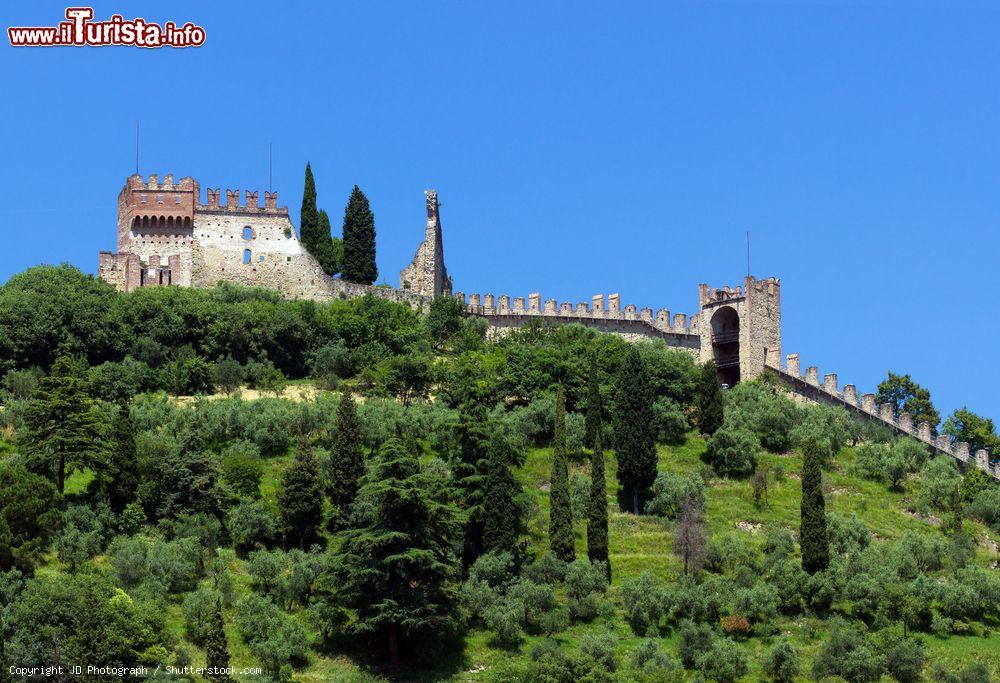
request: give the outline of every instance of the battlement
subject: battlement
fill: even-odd
[[[240,191],[236,189],[226,189],[225,203],[220,203],[222,188],[206,188],[206,204],[197,204],[196,211],[207,213],[241,213],[259,215],[263,214],[274,215],[288,215],[288,207],[279,207],[277,203],[278,192],[264,191],[265,204],[261,207],[259,199],[260,192],[244,190],[245,201],[244,205],[240,206]]]
[[[800,355],[792,353],[786,356],[785,368],[781,367],[780,358],[769,358],[767,367],[783,379],[793,392],[807,400],[841,406],[867,419],[880,421],[898,433],[911,436],[926,445],[934,452],[945,454],[955,458],[966,466],[974,466],[1000,481],[1000,462],[991,464],[988,451],[980,450],[971,456],[969,445],[965,442],[953,442],[946,434],[932,435],[932,426],[925,420],[915,425],[912,414],[902,411],[896,412],[893,405],[888,403],[876,405],[876,395],[872,393],[862,394],[859,401],[857,389],[853,384],[844,384],[842,392],[838,385],[837,373],[826,373],[821,384],[819,369],[815,366],[807,366],[805,376],[800,374]]]
[[[532,293],[526,298],[507,295],[475,294],[466,295],[460,291],[453,295],[462,301],[466,313],[489,318],[499,316],[528,316],[568,318],[585,324],[589,321],[625,321],[643,323],[654,331],[664,334],[699,336],[699,316],[677,313],[672,316],[668,309],[659,309],[655,315],[650,307],[638,308],[632,304],[621,307],[619,293],[608,294],[606,308],[603,294],[593,295],[591,302],[559,302],[555,299],[546,299],[543,304],[540,293]]]
[[[699,285],[699,303],[702,307],[709,305],[743,300],[751,292],[763,295],[774,296],[780,293],[780,279],[772,277],[759,280],[748,275],[744,286],[731,287],[727,285],[721,288],[713,288],[704,283]]]

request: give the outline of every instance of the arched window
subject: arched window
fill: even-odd
[[[243,255],[243,264],[250,264],[252,259],[251,249],[245,249]]]
[[[254,234],[253,229],[249,226],[245,226],[243,229],[243,240],[250,240],[254,238]]]

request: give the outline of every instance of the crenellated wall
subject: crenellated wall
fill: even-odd
[[[818,368],[814,366],[807,367],[805,376],[799,374],[800,362],[798,354],[788,354],[784,368],[779,361],[768,363],[767,369],[790,393],[794,399],[800,402],[815,403],[844,408],[861,419],[878,421],[888,426],[898,434],[911,436],[927,445],[933,452],[948,455],[958,460],[964,467],[974,465],[996,479],[1000,480],[1000,462],[991,464],[989,454],[984,450],[977,451],[974,456],[970,455],[969,445],[964,442],[953,442],[946,434],[932,435],[932,425],[925,421],[915,425],[912,414],[904,412],[896,413],[892,404],[876,405],[876,395],[872,393],[861,394],[859,403],[857,390],[854,384],[846,384],[841,391],[838,385],[838,376],[834,373],[825,374],[820,384]]]
[[[661,309],[654,315],[650,307],[639,309],[633,304],[621,306],[619,293],[608,294],[606,307],[604,294],[593,295],[591,302],[559,302],[555,299],[542,300],[540,293],[532,293],[526,298],[507,295],[475,294],[466,295],[460,291],[453,295],[464,303],[466,314],[484,317],[494,331],[501,333],[530,324],[532,320],[545,321],[550,324],[579,324],[634,340],[662,339],[670,346],[688,352],[697,359],[699,355],[700,339],[698,330],[699,318],[697,314],[690,316],[680,313],[672,317],[669,310]]]

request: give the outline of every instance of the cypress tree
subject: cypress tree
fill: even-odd
[[[329,216],[325,210],[319,210],[319,222],[322,233],[329,236],[329,267],[324,269],[327,273],[332,276],[340,272],[342,268],[343,254],[343,244],[342,239],[333,236]]]
[[[128,403],[123,403],[119,408],[111,429],[107,466],[98,476],[110,506],[116,514],[120,514],[128,504],[136,500],[136,493],[140,480],[138,469],[135,426],[130,414],[130,409]]]
[[[318,463],[308,442],[304,440],[298,445],[293,463],[282,476],[282,487],[277,496],[279,512],[286,544],[304,549],[318,538],[317,531],[323,510],[323,486]]]
[[[591,457],[591,484],[589,506],[587,543],[588,547],[588,556],[591,562],[604,562],[609,583],[611,576],[608,547],[608,521],[605,465],[601,441],[598,432]]]
[[[817,437],[808,437],[802,445],[803,465],[801,484],[800,531],[800,541],[803,569],[810,574],[825,570],[829,563],[829,544],[825,510],[825,502],[822,490],[821,464],[824,460],[823,443]]]
[[[614,415],[616,456],[618,460],[618,479],[625,495],[623,506],[628,505],[634,514],[639,514],[642,498],[655,479],[657,462],[655,445],[656,425],[653,413],[653,394],[644,364],[637,350],[633,347],[629,351],[617,375]]]
[[[345,210],[343,229],[343,262],[342,273],[345,280],[369,285],[375,282],[378,274],[376,263],[376,241],[374,216],[370,208],[368,199],[355,184]]]
[[[207,631],[205,642],[207,672],[205,677],[214,683],[230,683],[234,680],[225,672],[230,664],[230,658],[222,611],[221,603],[218,599],[210,617],[211,622]]]
[[[713,361],[709,361],[702,365],[698,386],[697,400],[698,414],[698,428],[702,435],[707,437],[713,435],[722,424],[724,416],[724,402],[723,393],[718,380],[717,371]]]
[[[333,555],[331,584],[337,587],[337,604],[355,610],[356,618],[346,627],[350,632],[366,636],[375,634],[385,639],[392,664],[400,661],[400,646],[408,639],[421,637],[439,639],[455,632],[459,626],[456,612],[458,563],[452,551],[452,541],[459,532],[459,511],[448,503],[449,490],[446,482],[436,474],[421,471],[417,458],[406,450],[397,438],[390,438],[374,460],[359,492],[359,509],[368,511],[361,527],[345,532],[342,544]]]
[[[82,361],[61,355],[53,365],[49,375],[40,380],[25,409],[24,420],[26,435],[24,443],[28,469],[54,479],[60,494],[64,492],[64,484],[68,471],[90,466],[99,471],[104,465],[102,461],[106,456],[104,437],[104,425],[92,399],[88,394]]]
[[[330,439],[330,456],[327,468],[327,493],[333,508],[331,520],[335,529],[343,526],[348,520],[361,480],[365,473],[365,468],[362,450],[362,435],[354,401],[350,393],[344,390],[338,407],[336,428]]]
[[[304,188],[300,214],[300,241],[312,255],[318,259],[322,251],[321,245],[322,241],[319,223],[319,215],[317,209],[317,198],[314,178],[310,163],[307,162],[305,173]]]
[[[585,418],[585,439],[587,447],[596,448],[602,424],[602,406],[597,365],[597,356],[595,352],[591,354],[590,371],[588,381],[588,389]]]
[[[572,511],[569,486],[568,467],[565,439],[565,399],[563,389],[559,386],[556,393],[553,450],[553,458],[550,495],[550,544],[553,555],[564,562],[572,562],[575,558]]]
[[[519,555],[517,544],[521,527],[517,499],[520,489],[511,471],[511,465],[514,460],[511,447],[507,441],[501,437],[496,437],[490,447],[488,472],[486,477],[483,510],[483,544],[485,552],[501,553],[510,552],[516,559]]]

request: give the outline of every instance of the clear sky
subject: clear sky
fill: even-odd
[[[744,232],[752,232],[752,272],[781,278],[784,351],[871,392],[887,370],[912,373],[945,414],[962,405],[1000,419],[996,271],[1000,216],[1000,40],[1000,14],[987,3],[847,2],[698,2],[388,2],[96,3],[95,15],[197,23],[207,29],[206,45],[195,49],[81,48],[15,49],[0,45],[0,176],[3,241],[0,281],[34,264],[68,262],[94,273],[99,250],[115,248],[116,193],[135,166],[135,120],[141,119],[141,173],[192,175],[205,187],[267,190],[269,142],[274,144],[273,184],[297,225],[305,162],[312,161],[321,205],[338,226],[353,183],[365,190],[377,218],[379,276],[394,285],[423,235],[423,189],[439,189],[448,266],[458,290],[582,301],[599,292],[620,292],[624,303],[695,313],[698,282],[739,285],[745,270]],[[33,2],[0,7],[1,25],[55,25],[66,5]]]

